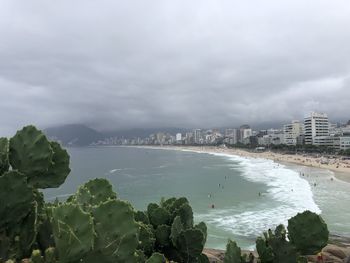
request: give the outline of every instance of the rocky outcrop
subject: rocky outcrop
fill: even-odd
[[[322,254],[324,262],[331,263],[350,263],[350,247],[347,242],[339,242],[339,240],[337,245],[333,244],[329,244],[322,250]],[[210,263],[222,263],[224,258],[225,251],[223,250],[205,248],[203,252],[208,258]],[[311,255],[307,257],[309,262],[313,262],[314,263],[318,262],[316,255]],[[254,254],[255,259],[254,263],[257,262],[258,254],[254,251],[251,252]],[[242,251],[243,254],[248,254],[252,251]]]

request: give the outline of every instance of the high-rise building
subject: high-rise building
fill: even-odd
[[[176,140],[177,142],[181,142],[182,138],[182,134],[181,133],[177,133],[176,136]]]
[[[295,120],[291,123],[284,125],[284,130],[283,128],[284,136],[284,144],[289,145],[296,145],[298,141],[298,137],[300,137],[303,133],[303,128],[304,130],[303,124],[298,121],[299,120]]]
[[[315,137],[324,136],[329,136],[329,122],[327,114],[323,113],[319,113],[313,112],[311,114],[304,119],[305,139],[305,144],[314,144]]]
[[[193,133],[194,135],[194,143],[198,144],[202,142],[202,130],[200,129],[195,129]]]
[[[231,144],[236,144],[237,142],[238,137],[237,134],[237,129],[226,129],[225,132],[225,137],[229,138],[228,139],[227,142]]]
[[[252,130],[249,125],[245,124],[245,125],[240,126],[239,133],[239,141],[243,143],[246,143],[250,140],[248,140],[251,135],[252,137]]]

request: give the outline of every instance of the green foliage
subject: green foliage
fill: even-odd
[[[141,222],[147,225],[151,223],[150,222],[146,212],[140,211],[135,211],[134,213],[135,221],[140,222]]]
[[[91,201],[91,205],[97,205],[110,199],[116,199],[117,197],[116,193],[113,191],[112,186],[108,181],[108,180],[100,178],[95,178],[97,179],[91,180],[85,184],[84,185],[84,186],[89,192],[92,198]]]
[[[157,227],[155,233],[157,246],[161,249],[165,247],[171,246],[170,245],[171,240],[170,242],[171,227],[167,225],[164,224]]]
[[[288,236],[292,244],[304,255],[317,253],[323,249],[327,244],[329,236],[329,232],[326,224],[320,216],[316,214],[309,211],[302,212],[304,213],[299,213],[295,216],[288,220]]]
[[[162,225],[169,224],[170,218],[170,213],[165,209],[160,207],[156,207],[158,208],[151,209],[148,215],[150,222],[155,228],[158,226]]]
[[[34,195],[33,188],[27,184],[26,177],[22,174],[16,171],[9,171],[0,177],[0,230],[5,228],[11,225],[16,224],[26,217],[32,209],[32,204],[35,198]]]
[[[50,164],[52,161],[53,151],[51,146],[45,135],[41,131],[37,130],[34,126],[25,126],[22,130],[18,131],[15,136],[10,139],[9,152],[10,161],[12,168],[17,170],[26,175],[28,179],[28,183],[33,185],[36,187],[41,188],[41,183],[40,179],[43,175],[47,174]]]
[[[264,233],[264,238],[259,237],[256,242],[256,246],[260,259],[262,263],[271,263],[269,262],[277,263],[281,262],[290,263],[295,263],[297,258],[297,253],[295,247],[291,243],[286,240],[286,233],[285,229],[283,225],[280,225],[276,228],[274,233],[270,230]]]
[[[102,255],[109,259],[108,262],[125,262],[133,256],[138,245],[138,226],[134,218],[133,210],[130,204],[124,201],[118,200],[109,200],[95,207],[92,212],[93,218],[95,225],[96,236],[95,245],[95,250],[101,251]]]
[[[261,237],[258,237],[256,241],[256,248],[260,258],[261,263],[270,263],[274,262],[274,255],[273,250],[271,246],[269,246],[268,241]]]
[[[208,258],[205,254],[202,253],[198,258],[197,261],[197,263],[210,263],[209,259]]]
[[[52,208],[52,224],[54,237],[59,258],[61,263],[78,261],[82,259],[85,255],[87,253],[93,249],[94,245],[94,224],[91,215],[83,211],[78,205],[70,204],[63,204],[59,206]]]
[[[184,229],[184,227],[181,221],[181,220],[180,216],[176,216],[174,220],[171,227],[171,231],[170,238],[172,242],[173,245],[176,246],[177,241],[180,234]]]
[[[229,239],[227,244],[223,263],[240,263],[242,262],[241,253],[241,249],[237,246],[236,242],[233,241]]]
[[[4,172],[8,171],[9,167],[9,158],[8,153],[9,143],[7,138],[0,138],[0,174],[1,176]]]
[[[33,250],[31,255],[30,262],[33,263],[43,263],[45,262],[40,250]]]
[[[183,224],[185,229],[188,229],[193,227],[193,214],[191,206],[189,204],[185,203],[186,204],[182,204],[178,209],[177,207],[175,211],[173,214],[176,216],[180,216],[182,224]]]
[[[52,247],[50,247],[45,250],[45,263],[55,263],[56,261],[56,256],[55,249]]]
[[[151,225],[146,225],[141,222],[138,223],[139,227],[139,237],[138,235],[139,242],[138,249],[143,251],[144,254],[149,256],[150,255],[151,255],[154,249],[155,241],[155,236]]]
[[[205,245],[207,238],[207,227],[205,223],[203,222],[201,222],[193,227],[196,229],[197,229],[201,230],[204,236],[203,245]]]
[[[12,169],[17,170],[26,176],[28,184],[29,184],[36,188],[51,188],[60,186],[65,180],[70,171],[69,164],[69,155],[57,142],[49,142],[44,134],[33,126],[26,126],[21,130],[17,131],[16,135],[10,139],[8,148],[8,159]],[[6,159],[6,140],[1,140],[0,147],[0,153],[1,159]],[[0,169],[6,169],[1,164]]]
[[[147,260],[146,259],[146,263],[165,263],[166,261],[165,257],[164,255],[157,252],[156,252],[154,253],[153,253],[151,257]]]
[[[178,249],[185,263],[186,262],[194,262],[198,259],[202,252],[204,247],[203,243],[204,237],[204,236],[201,230],[197,229],[188,229],[186,230],[181,232],[180,236],[178,238],[177,244],[176,246]]]
[[[66,178],[70,172],[69,164],[70,158],[66,150],[62,149],[59,143],[55,142],[50,142],[51,147],[53,151],[52,161],[48,168],[48,172],[41,177],[36,180],[39,188],[54,188],[58,187],[65,182]]]

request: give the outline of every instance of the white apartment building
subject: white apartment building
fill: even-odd
[[[339,146],[340,150],[346,150],[350,149],[350,136],[343,136],[345,137],[340,137],[340,144]]]
[[[305,144],[314,144],[315,139],[316,137],[320,137],[329,136],[329,122],[327,114],[323,113],[319,113],[313,112],[311,114],[304,119],[305,140]],[[317,142],[321,144],[316,144],[318,145],[322,145],[322,141],[323,140],[317,140]]]
[[[194,142],[198,144],[201,143],[202,143],[203,140],[202,131],[201,129],[195,129],[193,133],[194,135]]]
[[[182,140],[182,134],[181,133],[177,133],[176,136],[176,140],[177,142],[181,142]]]
[[[315,138],[314,136],[313,143],[314,145],[321,146],[331,147],[332,148],[339,149],[340,145],[340,137],[338,136],[316,136]]]
[[[284,136],[284,144],[289,145],[296,145],[298,141],[298,137],[303,134],[304,126],[304,125],[297,120],[293,120],[292,123],[284,125],[284,130],[283,128]]]

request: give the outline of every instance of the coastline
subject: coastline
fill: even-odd
[[[165,146],[126,146],[129,147],[137,147],[141,148],[175,150],[186,151],[190,151],[204,153],[216,153],[234,155],[243,157],[254,158],[258,158],[263,159],[272,160],[278,163],[285,164],[294,164],[302,166],[311,167],[320,169],[324,169],[332,172],[335,178],[346,183],[350,183],[350,160],[346,160],[334,159],[328,160],[328,163],[324,163],[324,159],[322,156],[318,157],[312,157],[314,156],[295,154],[297,155],[286,154],[282,154],[268,151],[264,152],[253,152],[247,151],[243,149],[231,148],[227,148],[212,146],[179,146],[167,145]]]

